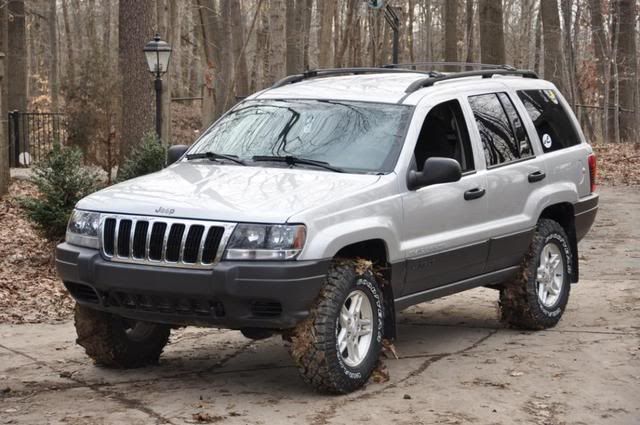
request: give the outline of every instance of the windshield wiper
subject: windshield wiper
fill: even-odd
[[[227,160],[242,165],[248,165],[240,159],[235,155],[220,154],[213,152],[203,152],[199,153],[187,154],[186,157],[188,160],[197,159],[208,159],[213,161],[221,159]]]
[[[275,162],[283,162],[291,166],[296,164],[316,166],[332,171],[342,173],[345,171],[340,168],[333,166],[326,162],[309,159],[301,158],[293,156],[253,156],[252,160],[257,162],[261,161],[268,162],[272,161]]]

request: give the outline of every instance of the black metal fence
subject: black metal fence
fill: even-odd
[[[52,148],[55,143],[62,143],[66,140],[67,134],[66,123],[64,114],[58,113],[28,112],[13,111],[8,113],[8,132],[10,151],[10,161],[12,167],[28,167],[43,158]]]

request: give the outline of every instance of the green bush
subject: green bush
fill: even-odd
[[[98,182],[96,174],[83,166],[83,159],[81,151],[74,147],[62,147],[58,144],[55,144],[52,151],[41,161],[36,164],[33,170],[34,175],[31,180],[36,186],[39,192],[39,197],[23,198],[20,203],[26,211],[29,219],[34,222],[39,231],[49,240],[56,241],[63,239],[66,231],[66,227],[71,213],[76,203],[82,198],[98,189]]]
[[[159,143],[155,133],[147,133],[144,137],[140,144],[133,148],[131,152],[123,164],[118,171],[116,183],[131,179],[161,170],[165,166],[167,151],[164,145]]]

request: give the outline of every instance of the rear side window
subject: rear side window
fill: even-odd
[[[526,90],[517,92],[525,107],[535,127],[541,142],[544,153],[550,152],[580,144],[581,140],[567,111],[559,101],[557,94],[554,90]]]
[[[522,126],[522,122],[508,96],[504,93],[493,93],[469,97],[469,102],[473,111],[483,146],[485,160],[488,167],[494,166],[518,160],[532,155],[531,147],[526,132]]]

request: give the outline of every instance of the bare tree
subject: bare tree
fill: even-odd
[[[269,80],[272,82],[284,77],[286,74],[286,52],[285,15],[286,9],[284,0],[271,0],[269,9],[270,15],[270,44],[269,48],[270,54],[270,63]]]
[[[625,142],[637,141],[637,137],[639,133],[637,123],[633,112],[636,105],[635,97],[638,83],[637,65],[636,34],[635,28],[636,24],[636,14],[637,2],[634,0],[617,0],[617,10],[619,22],[617,30],[617,43],[616,58],[618,82],[619,116],[619,123],[620,141]]]
[[[458,1],[445,1],[445,61],[450,62],[458,62],[457,49],[457,40],[458,34],[457,25],[458,5]],[[452,70],[457,70],[457,68],[453,66]]]
[[[481,43],[481,58],[482,62],[492,64],[505,64],[505,50],[503,20],[502,2],[494,0],[479,0],[480,37]]]
[[[122,115],[120,131],[121,137],[120,157],[122,161],[128,154],[133,146],[141,142],[144,134],[154,129],[154,104],[148,67],[143,54],[141,52],[145,45],[153,36],[156,16],[156,4],[154,0],[119,0],[119,64],[122,81]]]
[[[553,82],[562,92],[564,87],[562,75],[563,63],[560,22],[559,17],[559,12],[557,0],[541,0],[542,30],[543,34],[544,52],[544,78]]]
[[[24,0],[10,0],[7,4],[8,20],[8,36],[7,55],[6,59],[7,63],[7,81],[11,82],[8,86],[8,95],[7,104],[8,110],[14,110],[25,111],[27,106],[27,49],[25,21],[25,5]]]
[[[49,51],[50,57],[50,63],[49,84],[51,96],[51,108],[54,112],[58,112],[59,99],[58,101],[59,93],[59,79],[58,46],[57,15],[57,6],[55,0],[49,3],[48,25],[49,29],[49,39],[50,47]]]
[[[318,40],[319,50],[319,64],[320,68],[328,68],[333,66],[332,58],[333,58],[331,41],[333,37],[333,23],[336,6],[336,0],[321,0],[319,3],[319,14],[321,22],[320,24]]]
[[[241,96],[245,96],[249,95],[248,84],[248,74],[247,63],[244,48],[245,43],[244,24],[239,1],[231,1],[232,42],[234,63],[235,61],[238,65],[234,71],[234,82],[236,95]]]
[[[474,39],[473,35],[474,31],[474,0],[466,0],[466,19],[465,24],[467,49],[465,62],[472,63],[473,61]]]

